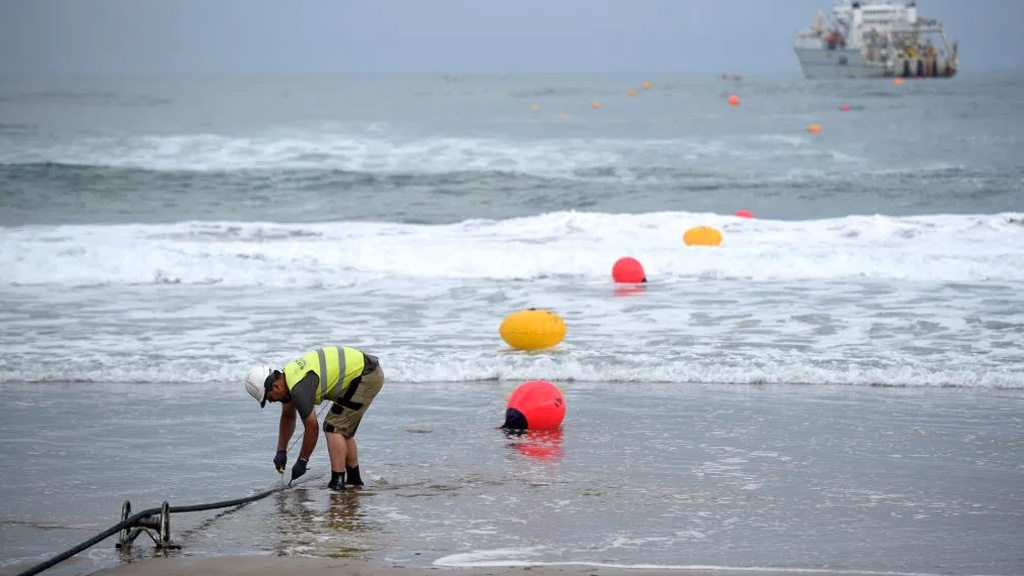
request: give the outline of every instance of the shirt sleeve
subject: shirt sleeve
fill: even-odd
[[[315,372],[310,371],[293,387],[290,392],[292,400],[301,420],[307,419],[313,410],[316,391],[319,381],[319,379]]]

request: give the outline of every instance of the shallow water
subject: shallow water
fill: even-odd
[[[171,527],[190,553],[351,555],[421,567],[557,561],[904,571],[938,574],[1020,574],[1021,554],[1024,291],[1022,78],[965,75],[949,81],[815,82],[779,77],[723,82],[692,76],[467,77],[451,83],[425,76],[11,81],[0,89],[0,385],[8,409],[0,423],[0,561],[6,565],[55,553],[118,521],[124,499],[141,508],[231,499],[272,486],[273,414],[257,412],[238,382],[251,363],[282,364],[319,345],[351,345],[380,356],[389,381],[359,436],[370,486],[359,494],[328,495],[322,478],[223,516],[181,514]],[[506,438],[496,429],[513,386],[538,377],[563,386],[571,409],[560,438]],[[556,349],[540,354],[512,353],[497,335],[505,315],[532,306],[562,315],[569,331]],[[610,267],[627,254],[643,262],[646,286],[614,287]],[[80,574],[118,561],[110,541],[56,570]],[[722,230],[721,247],[685,247],[683,231],[702,224]],[[625,95],[643,79],[654,83],[633,99]],[[322,445],[312,474],[327,472]]]
[[[497,384],[387,383],[358,433],[366,488],[339,495],[326,491],[326,453],[321,439],[307,483],[220,516],[208,512],[172,515],[172,533],[190,555],[216,555],[259,552],[354,557],[419,567],[498,562],[577,562],[915,572],[935,574],[1015,574],[1024,566],[1017,544],[1024,536],[1024,399],[1017,392],[869,389],[826,387],[571,383],[563,385],[569,412],[562,432],[511,438],[498,430],[510,385]],[[138,511],[167,500],[173,506],[235,498],[276,485],[279,477],[272,468],[277,412],[256,410],[247,397],[212,392],[202,385],[185,387],[185,393],[166,396],[158,386],[118,385],[70,386],[46,384],[7,387],[11,414],[0,427],[0,442],[17,466],[0,469],[5,490],[4,561],[56,553],[117,522],[124,498]],[[54,573],[82,573],[118,562],[112,539],[93,549],[85,560],[55,568]],[[139,539],[134,558],[153,554],[145,539]]]

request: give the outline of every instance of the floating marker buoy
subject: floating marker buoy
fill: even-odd
[[[841,111],[847,112],[851,110],[851,106],[847,104],[843,104],[840,108]]]
[[[903,81],[903,79],[898,77],[894,79],[893,83],[896,85],[902,85]]]
[[[599,109],[601,106],[599,102],[594,101],[594,102],[591,103],[591,107],[594,109]]]
[[[717,246],[721,244],[722,240],[722,235],[720,231],[714,228],[701,226],[688,229],[684,234],[683,239],[687,246]]]
[[[734,107],[739,105],[740,100],[739,102],[739,97],[734,94],[729,96],[728,101],[729,105]]]
[[[743,218],[752,218],[754,217],[752,213],[746,210],[740,210],[735,213],[735,216]]]
[[[521,350],[535,350],[547,348],[557,345],[564,337],[566,332],[566,326],[562,318],[556,314],[545,310],[529,309],[515,312],[505,317],[499,328],[499,334],[504,341],[514,348]]]
[[[612,275],[615,282],[622,283],[639,283],[646,282],[645,272],[640,262],[634,258],[630,257],[622,257],[615,262],[612,269]]]
[[[636,95],[636,91],[635,89],[631,89],[626,93],[631,97],[635,97]]]
[[[534,104],[530,107],[534,110],[540,109],[538,104]]]
[[[559,118],[564,119],[568,117],[568,114],[563,112],[564,113],[559,113],[558,116]]]
[[[645,89],[649,89],[651,87],[651,83],[648,81],[643,81],[642,83],[642,87]]]
[[[509,398],[507,405],[505,422],[501,428],[540,430],[559,428],[564,418],[565,412],[565,402],[561,391],[549,382],[541,380],[526,381],[518,387]]]
[[[821,126],[818,124],[812,124],[808,126],[807,131],[811,133],[815,133],[816,134],[821,132]]]

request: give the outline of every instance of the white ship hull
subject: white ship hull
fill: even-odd
[[[826,22],[827,16],[822,10],[816,15],[811,27],[797,32],[793,38],[793,48],[805,77],[809,79],[855,79],[889,77],[953,77],[958,69],[958,46],[956,42],[950,43],[943,27],[936,20],[918,17],[916,3],[912,0],[837,0],[831,22]]]
[[[876,78],[890,75],[883,64],[867,62],[860,50],[843,50],[837,49],[831,50],[819,48],[794,48],[805,77],[809,79],[843,79]]]

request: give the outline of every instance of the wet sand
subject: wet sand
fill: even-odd
[[[530,576],[575,575],[591,575],[624,576],[636,574],[667,576],[696,576],[700,575],[733,576],[757,574],[813,576],[841,576],[873,573],[792,570],[782,569],[737,569],[706,567],[696,567],[687,569],[646,566],[627,567],[581,564],[569,564],[534,566],[507,566],[455,568],[446,567],[416,568],[382,564],[358,560],[276,556],[238,556],[209,558],[156,558],[124,565],[94,573],[105,576],[156,576],[189,575],[223,576],[244,574],[248,576],[277,576],[288,573],[300,573],[310,576],[322,576],[343,574],[353,576],[409,576],[415,574],[457,574],[465,576],[500,576],[529,574]]]

